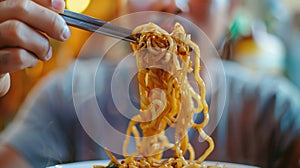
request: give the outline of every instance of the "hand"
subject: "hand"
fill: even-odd
[[[52,49],[49,41],[48,36],[57,40],[62,41],[67,40],[70,35],[70,31],[64,20],[60,17],[58,13],[63,11],[66,3],[62,0],[0,0],[0,78],[0,96],[7,92],[10,84],[9,75],[8,73],[11,72],[34,66],[38,60],[46,61],[50,59],[52,55]]]

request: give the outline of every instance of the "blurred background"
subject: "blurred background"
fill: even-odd
[[[224,37],[227,49],[231,54],[226,58],[237,62],[242,65],[260,72],[283,76],[290,80],[300,89],[300,57],[300,0],[236,0],[236,6],[231,24],[228,28],[228,37]],[[39,62],[35,67],[16,72],[11,74],[11,88],[7,95],[0,99],[0,131],[10,122],[17,112],[24,99],[37,82],[47,75],[50,72],[56,69],[65,69],[76,57],[82,46],[91,33],[74,28],[71,28],[72,34],[71,38],[67,41],[62,43],[57,41],[51,40],[53,48],[53,58],[48,62]],[[119,16],[123,13],[125,0],[66,0],[67,8],[73,11],[83,13],[105,21],[109,21]]]

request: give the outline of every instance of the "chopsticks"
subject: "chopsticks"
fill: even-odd
[[[74,27],[92,32],[98,33],[104,35],[123,40],[130,42],[137,43],[135,39],[132,35],[132,31],[129,29],[122,27],[97,19],[81,14],[65,9],[64,13],[60,14],[66,22],[69,25]]]

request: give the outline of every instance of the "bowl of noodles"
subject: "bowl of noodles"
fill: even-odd
[[[84,110],[82,114],[77,106],[85,103],[77,103],[85,98],[75,96],[82,95],[77,93],[73,97],[76,112],[80,122],[86,131],[93,140],[106,149],[106,153],[112,159],[109,161],[92,161],[58,165],[50,168],[66,168],[70,167],[74,168],[137,167],[197,167],[201,168],[236,167],[251,168],[249,166],[227,163],[206,161],[206,159],[214,149],[214,140],[209,136],[218,121],[214,121],[211,129],[205,129],[209,125],[210,115],[209,106],[206,100],[206,86],[205,82],[200,74],[203,67],[199,44],[192,40],[191,34],[187,33],[183,24],[185,22],[178,22],[176,18],[171,30],[168,31],[154,22],[148,22],[138,25],[133,28],[132,35],[136,38],[136,43],[131,43],[132,53],[131,57],[135,58],[136,77],[138,82],[139,106],[137,114],[127,118],[130,120],[124,134],[115,134],[116,139],[123,139],[123,144],[120,151],[114,148],[115,144],[105,144],[102,140],[105,135],[95,135],[95,133],[106,132],[97,130],[105,130],[111,133],[110,128],[101,126],[97,129],[89,129],[93,119],[98,118],[94,123],[107,123],[105,122],[99,122],[99,117],[90,117],[90,121],[83,121],[82,116],[87,117],[91,111]],[[195,150],[194,146],[190,143],[188,132],[189,129],[194,129],[202,140],[208,144],[206,149],[202,151],[200,156],[196,158]],[[170,149],[173,153],[173,157],[164,159],[163,152]],[[194,122],[194,116],[200,113],[204,118],[199,122]],[[112,153],[122,154],[126,159],[119,161]],[[147,13],[147,16],[157,16],[149,19],[158,18],[163,21],[162,17],[158,17],[157,13]],[[134,153],[129,149],[134,144]],[[101,116],[102,111],[94,113]],[[83,95],[90,92],[84,91]],[[84,127],[87,122],[89,127]],[[73,91],[77,89],[73,85]],[[194,83],[190,82],[192,77]]]

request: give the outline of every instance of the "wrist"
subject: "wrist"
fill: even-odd
[[[0,97],[5,95],[8,91],[10,87],[10,77],[9,73],[4,73],[6,74],[0,74]]]

